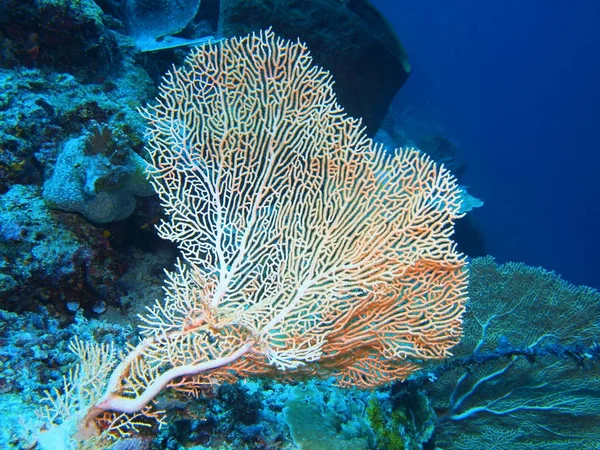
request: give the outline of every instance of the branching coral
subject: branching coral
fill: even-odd
[[[122,359],[110,376],[103,395],[80,416],[79,436],[99,433],[98,418],[106,412],[133,413],[143,410],[164,387],[195,392],[197,388],[250,376],[336,376],[340,384],[368,387],[406,376],[418,368],[422,359],[443,359],[460,339],[467,280],[464,260],[451,240],[453,221],[459,216],[460,192],[451,174],[415,150],[400,150],[389,156],[364,135],[360,121],[346,116],[334,97],[330,74],[314,65],[304,45],[277,39],[270,31],[199,48],[190,55],[184,68],[176,69],[165,76],[157,103],[145,109],[151,159],[151,179],[169,218],[158,227],[160,235],[177,243],[185,259],[168,276],[165,301],[158,301],[143,319],[143,341]]]
[[[429,394],[440,415],[440,426],[437,433],[441,445],[457,449],[494,448],[528,449],[533,448],[596,448],[599,437],[597,424],[600,407],[600,389],[598,340],[600,309],[600,294],[591,288],[573,286],[551,272],[517,263],[497,265],[492,257],[474,259],[470,265],[470,299],[464,322],[465,336],[454,350],[455,356],[437,369],[439,380],[428,385]],[[504,444],[495,446],[490,443],[494,440]]]

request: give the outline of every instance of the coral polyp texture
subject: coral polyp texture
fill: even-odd
[[[168,276],[165,299],[157,301],[143,319],[143,341],[116,363],[109,380],[76,414],[78,436],[125,430],[120,413],[145,413],[153,398],[165,387],[195,392],[198,388],[246,377],[263,376],[296,379],[307,376],[335,376],[341,386],[372,387],[409,376],[423,360],[444,358],[460,339],[467,284],[466,262],[451,239],[454,220],[460,216],[460,192],[452,175],[418,151],[401,149],[390,155],[367,138],[359,120],[347,116],[336,101],[329,73],[314,64],[304,44],[281,40],[270,31],[196,48],[183,66],[165,75],[157,102],[141,112],[148,122],[147,131],[151,179],[168,217],[158,228],[161,237],[177,242],[184,258]],[[80,358],[99,353],[78,344]],[[110,353],[102,361],[110,362],[117,357]],[[120,419],[107,419],[107,410]],[[72,377],[70,384],[84,383]]]

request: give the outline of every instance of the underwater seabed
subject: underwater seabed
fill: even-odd
[[[497,448],[501,449],[562,448],[596,449],[598,440],[599,366],[600,347],[596,344],[600,293],[589,288],[572,286],[550,272],[516,263],[497,265],[491,257],[472,259],[470,266],[470,307],[465,318],[465,336],[450,359],[431,364],[405,381],[374,390],[341,389],[328,380],[314,380],[292,384],[266,380],[245,380],[211,389],[197,399],[170,393],[157,399],[159,407],[167,412],[166,422],[159,431],[154,427],[140,429],[140,436],[120,442],[118,448],[171,448],[175,444],[186,448],[277,449],[409,449],[429,448],[454,449]],[[64,327],[43,308],[36,312],[19,314],[3,311],[1,315],[2,363],[2,388],[0,407],[6,426],[1,428],[2,448],[24,448],[38,425],[40,408],[44,403],[44,391],[60,387],[66,369],[75,359],[68,349],[69,340],[76,335],[82,338],[94,336],[102,342],[115,342],[120,347],[133,338],[132,328],[105,320],[86,319],[79,310],[73,323]],[[145,260],[137,270],[139,278],[152,263]]]

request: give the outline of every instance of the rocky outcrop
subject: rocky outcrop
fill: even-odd
[[[299,39],[307,44],[316,63],[329,70],[335,80],[335,90],[339,101],[350,115],[363,118],[363,122],[371,136],[377,131],[394,96],[407,79],[411,69],[405,51],[391,27],[383,16],[366,0],[221,0],[219,24],[219,31],[224,37],[239,36],[271,27],[276,34],[292,40]]]

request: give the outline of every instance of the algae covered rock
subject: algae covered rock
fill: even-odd
[[[146,162],[138,155],[130,151],[120,154],[108,146],[98,149],[95,145],[96,140],[101,140],[102,136],[94,135],[89,138],[82,137],[68,140],[59,156],[53,174],[44,184],[43,196],[50,206],[66,211],[79,212],[90,221],[98,223],[106,223],[125,219],[132,214],[136,206],[135,196],[147,196],[155,193],[145,177]]]

